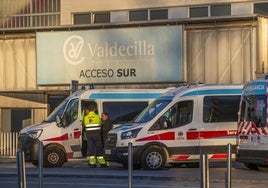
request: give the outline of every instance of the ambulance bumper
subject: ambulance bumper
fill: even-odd
[[[104,157],[106,161],[115,162],[125,164],[128,162],[128,147],[112,147],[114,148],[105,149]],[[138,154],[139,148],[135,147],[134,146],[132,150],[133,156],[133,163],[138,163],[139,161]]]
[[[267,165],[268,163],[268,150],[238,150],[236,154],[236,160],[237,162],[248,163],[263,165]]]

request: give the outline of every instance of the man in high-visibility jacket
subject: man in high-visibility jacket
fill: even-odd
[[[89,111],[87,115],[85,115],[84,120],[85,129],[87,136],[88,156],[88,165],[91,167],[96,167],[98,163],[101,166],[105,166],[105,161],[103,155],[102,143],[101,130],[101,119],[99,115],[94,111],[96,111],[95,107],[91,105],[92,106],[89,106],[87,110]]]

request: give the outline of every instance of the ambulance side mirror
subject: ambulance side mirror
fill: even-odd
[[[63,126],[62,119],[58,114],[56,117],[56,123],[58,127],[62,127]]]

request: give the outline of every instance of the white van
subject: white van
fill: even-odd
[[[136,117],[133,122],[124,124],[110,131],[107,139],[105,143],[105,154],[104,156],[106,160],[120,163],[127,168],[128,152],[128,143],[132,141],[133,151],[133,166],[136,168],[142,167],[144,169],[162,169],[168,163],[173,165],[184,164],[189,167],[198,164],[200,153],[207,153],[210,160],[227,160],[227,144],[230,143],[235,146],[236,144],[236,124],[238,117],[238,111],[240,98],[242,90],[242,85],[193,85],[189,86],[185,86],[174,89],[164,94],[153,102]],[[232,158],[235,158],[235,148],[234,146]]]
[[[238,121],[238,132],[237,141],[238,145],[237,150],[236,160],[243,163],[250,169],[258,169],[259,166],[264,166],[268,167],[268,121],[267,106],[268,86],[268,80],[258,80],[254,81],[251,81],[245,84],[242,94],[241,98],[241,102],[239,114],[240,114]]]
[[[18,149],[22,149],[25,154],[25,159],[34,163],[38,163],[38,140],[43,142],[44,147],[43,151],[44,167],[61,167],[68,159],[82,157],[81,147],[82,149],[82,117],[84,106],[94,105],[99,113],[105,112],[109,113],[111,119],[115,125],[118,124],[127,122],[131,120],[151,102],[162,94],[171,88],[166,89],[113,89],[91,90],[82,90],[74,93],[68,97],[41,123],[27,127],[21,130],[19,134]],[[60,123],[55,122],[56,119],[60,119]]]

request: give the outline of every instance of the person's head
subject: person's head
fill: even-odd
[[[95,111],[95,107],[92,105],[91,104],[88,108],[89,112],[92,111],[96,112]]]
[[[108,119],[109,117],[108,113],[104,112],[103,112],[101,116],[102,120],[104,121]]]
[[[84,110],[84,114],[87,115],[89,113],[89,109],[86,107]]]

